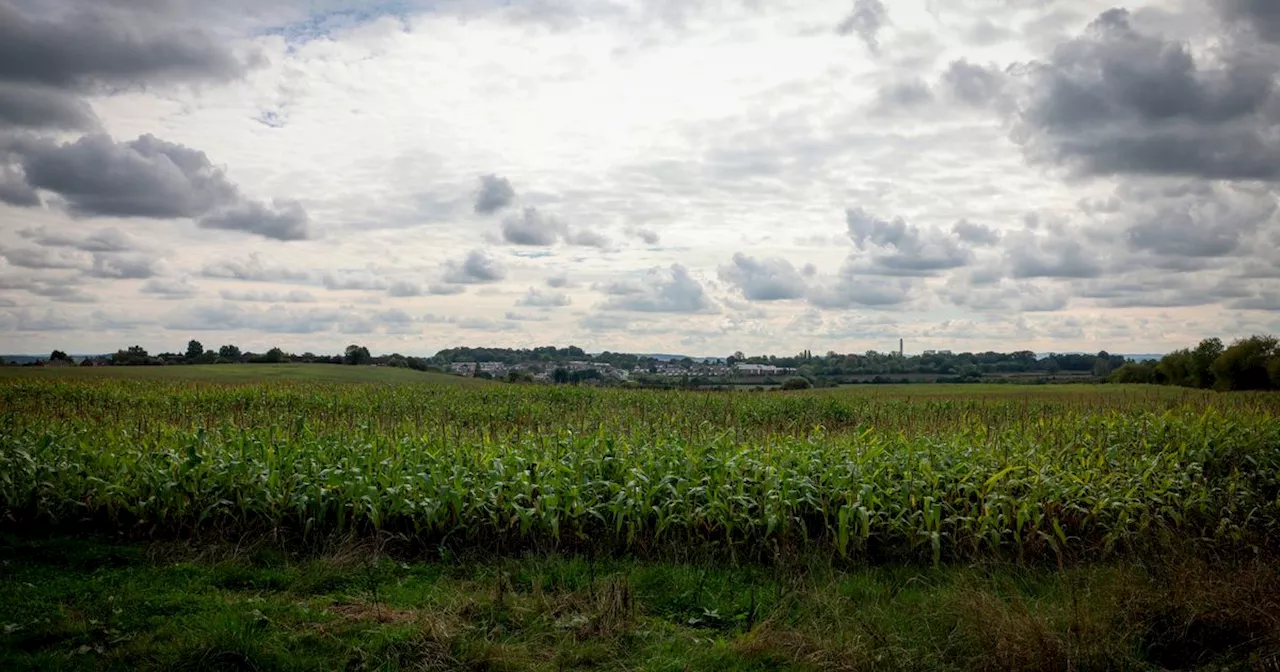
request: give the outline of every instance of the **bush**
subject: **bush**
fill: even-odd
[[[799,377],[795,377],[787,380],[782,384],[781,389],[787,391],[811,389],[812,385],[807,379]]]

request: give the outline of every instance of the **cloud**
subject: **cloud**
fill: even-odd
[[[206,277],[247,281],[270,282],[309,282],[312,275],[307,271],[291,269],[264,261],[257,252],[251,254],[244,260],[225,259],[207,264],[200,273]]]
[[[312,294],[304,290],[293,290],[286,292],[262,291],[249,290],[245,291],[239,291],[227,289],[222,289],[219,294],[222,299],[227,301],[261,303],[313,303],[317,301]]]
[[[1280,123],[1280,96],[1276,82],[1280,67],[1280,52],[1240,31],[1225,34],[1218,51],[1196,51],[1184,43],[1141,31],[1128,11],[1114,8],[1098,16],[1081,35],[1059,46],[1048,61],[1030,64],[1028,86],[1020,101],[1014,135],[1032,159],[1060,164],[1082,175],[1158,175],[1230,180],[1274,180],[1280,178],[1280,137],[1273,131]],[[1236,10],[1250,15],[1248,3],[1235,3]]]
[[[868,251],[871,255],[865,264],[860,259],[848,269],[887,275],[931,275],[939,271],[966,266],[972,259],[972,252],[963,245],[960,238],[939,230],[922,228],[908,223],[900,217],[889,220],[882,219],[859,207],[846,210],[846,222],[849,235],[859,250]]]
[[[141,290],[142,293],[154,295],[167,300],[176,300],[190,298],[199,294],[198,288],[191,284],[186,279],[172,278],[155,278],[146,283]]]
[[[973,107],[986,107],[998,104],[1005,96],[1009,78],[1000,70],[994,66],[985,66],[973,64],[963,58],[952,62],[942,76],[942,81],[945,88],[956,100]]]
[[[648,245],[657,245],[660,241],[660,237],[658,233],[650,229],[644,228],[628,228],[626,232],[629,236],[636,238]]]
[[[375,273],[365,270],[344,270],[326,273],[321,278],[322,285],[327,289],[333,291],[366,290],[388,290],[389,284],[385,278]]]
[[[887,84],[877,90],[875,110],[881,113],[891,113],[898,110],[922,106],[933,101],[933,93],[927,84],[916,76]]]
[[[847,263],[840,273],[834,278],[821,278],[809,291],[807,296],[809,303],[818,308],[833,309],[846,309],[854,307],[889,307],[906,303],[911,297],[911,284],[907,279],[893,278],[879,278],[864,275]]]
[[[884,4],[878,0],[855,0],[855,5],[852,13],[838,24],[836,30],[838,34],[844,35],[855,34],[863,41],[870,52],[878,55],[880,51],[879,34],[881,30],[888,22],[888,13]]]
[[[572,301],[567,294],[555,292],[550,292],[535,288],[530,288],[527,293],[516,302],[516,306],[526,307],[549,308],[562,307],[571,305]]]
[[[474,210],[477,214],[492,214],[512,204],[515,199],[515,191],[508,179],[491,174],[480,177],[480,185],[475,195]]]
[[[1178,187],[1153,189],[1128,184],[1118,189],[1118,220],[1131,222],[1125,232],[1125,241],[1130,250],[1177,258],[1203,258],[1224,257],[1238,252],[1244,240],[1270,222],[1278,210],[1274,195],[1266,191],[1222,185],[1191,183]]]
[[[33,143],[22,152],[22,166],[29,184],[33,187],[57,193],[65,199],[70,210],[79,216],[103,216],[169,218],[188,218],[197,217],[216,208],[236,205],[241,200],[237,188],[227,180],[222,170],[213,166],[203,152],[161,140],[149,134],[127,143],[117,143],[106,135],[92,134],[67,144]]]
[[[505,319],[510,321],[521,322],[549,322],[552,318],[547,315],[531,315],[509,311],[505,313]]]
[[[479,284],[496,282],[505,278],[507,273],[505,266],[499,261],[483,250],[474,250],[462,261],[450,261],[445,263],[443,278],[444,282],[451,284]]]
[[[510,216],[503,220],[501,227],[501,233],[504,241],[515,245],[538,246],[549,246],[555,243],[563,230],[563,225],[553,218],[544,216],[534,207],[526,207],[520,215]]]
[[[563,274],[549,276],[546,280],[547,287],[556,288],[563,288],[571,286],[573,285],[567,275]]]
[[[94,231],[88,235],[52,230],[46,227],[20,229],[19,235],[40,245],[48,247],[66,247],[88,252],[122,252],[139,250],[141,246],[134,238],[114,228],[108,228]]]
[[[284,241],[304,240],[310,237],[309,228],[309,218],[306,212],[298,202],[277,200],[272,208],[256,202],[244,202],[201,218],[198,223],[201,228],[240,231],[256,234],[268,238]]]
[[[1043,235],[1028,231],[1016,231],[1005,236],[1006,248],[1005,253],[1012,277],[1020,279],[1031,278],[1095,278],[1103,273],[1104,267],[1095,254],[1086,248],[1078,241],[1062,235]]]
[[[193,306],[170,314],[163,321],[164,328],[177,331],[217,331],[232,332],[255,331],[271,334],[310,334],[339,331],[347,334],[349,326],[357,326],[363,321],[360,315],[348,311],[322,308],[298,309],[276,306],[259,308],[248,308],[232,303],[205,305],[197,303]]]
[[[608,249],[611,245],[610,239],[602,234],[588,229],[579,229],[565,234],[565,242],[572,245],[602,249]]]
[[[1001,238],[1000,233],[984,225],[972,223],[966,220],[960,220],[953,225],[952,233],[962,241],[972,244],[988,246],[997,244]]]
[[[715,311],[701,284],[691,276],[687,268],[675,262],[668,267],[653,267],[636,279],[612,282],[597,288],[610,296],[601,307],[607,310],[622,310],[638,312],[702,313]]]
[[[157,273],[156,268],[157,260],[143,255],[131,254],[94,253],[92,266],[88,273],[94,277],[116,279],[142,279],[149,278]]]
[[[32,18],[21,13],[15,5],[0,4],[0,80],[34,82],[53,86],[93,90],[112,87],[128,87],[163,81],[225,81],[242,76],[249,65],[235,56],[222,41],[202,31],[174,26],[160,26],[149,20],[147,8],[136,8],[137,13],[110,10],[126,5],[104,6],[98,3],[83,4],[55,19]]]
[[[10,265],[21,268],[36,269],[72,269],[83,270],[89,265],[90,259],[85,255],[72,251],[40,248],[13,248],[3,250],[0,254]]]
[[[60,131],[88,131],[98,127],[99,121],[89,104],[80,96],[50,87],[21,83],[0,81],[0,130],[6,127]]]
[[[244,231],[279,240],[296,240],[308,237],[308,217],[299,203],[279,200],[273,207],[245,199],[223,170],[213,165],[204,152],[146,134],[132,141],[119,143],[104,134],[90,134],[68,143],[58,144],[45,140],[13,143],[12,152],[17,156],[28,187],[57,193],[73,215],[84,217],[133,217],[163,219],[198,218],[202,228]]]
[[[750,301],[776,301],[802,298],[808,289],[804,279],[789,261],[777,257],[758,260],[740,253],[735,253],[732,259],[732,264],[720,268],[719,277],[740,290],[744,298]]]

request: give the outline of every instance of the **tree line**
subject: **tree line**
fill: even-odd
[[[1255,335],[1234,341],[1228,348],[1219,338],[1209,338],[1202,341],[1194,348],[1177,350],[1166,355],[1158,361],[1125,363],[1108,378],[1114,382],[1168,385],[1225,391],[1242,390],[1280,390],[1280,339],[1270,335]]]

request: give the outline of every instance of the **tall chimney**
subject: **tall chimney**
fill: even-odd
[[[900,343],[899,354],[900,358],[904,358],[904,339],[900,338]]]

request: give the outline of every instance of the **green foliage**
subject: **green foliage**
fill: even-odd
[[[64,352],[59,350],[53,350],[49,358],[49,361],[63,361],[70,362],[74,360]]]
[[[149,534],[273,529],[305,536],[380,530],[467,547],[506,548],[573,546],[634,550],[713,545],[747,554],[785,543],[852,557],[912,557],[928,561],[996,554],[1031,557],[1094,556],[1191,537],[1226,547],[1273,544],[1280,520],[1276,506],[1280,397],[1083,388],[1029,392],[957,395],[944,386],[916,394],[827,392],[760,395],[491,386],[457,387],[264,383],[241,386],[183,382],[10,378],[0,385],[0,517],[18,527],[78,524]]]
[[[193,339],[188,343],[185,356],[187,360],[192,361],[199,359],[204,355],[205,351],[203,345],[198,341]]]
[[[788,379],[782,384],[781,389],[786,391],[803,390],[809,389],[813,386],[808,380],[802,377],[794,377]]]
[[[136,345],[130,347],[126,350],[118,350],[112,357],[113,363],[119,365],[142,365],[155,363],[144,348]]]
[[[1272,389],[1272,380],[1267,367],[1280,355],[1277,337],[1257,335],[1237,341],[1213,361],[1212,368],[1215,381],[1214,388],[1224,390],[1259,390]]]
[[[367,365],[372,363],[372,357],[367,347],[357,345],[353,344],[348,346],[344,353],[344,363],[350,365]]]

